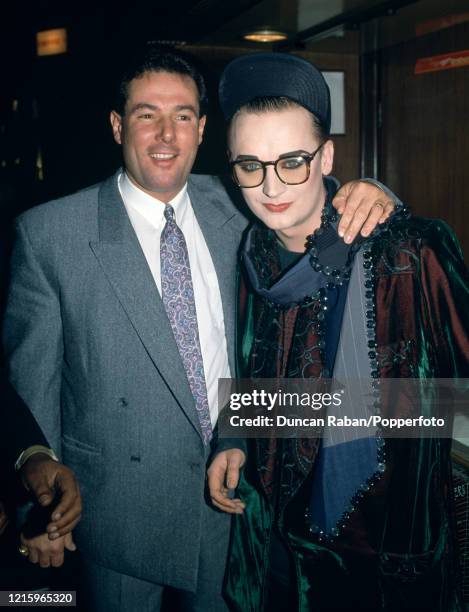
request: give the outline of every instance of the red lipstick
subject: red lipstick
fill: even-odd
[[[292,202],[285,202],[276,204],[263,202],[262,204],[271,212],[278,213],[284,212],[286,210],[291,206]]]

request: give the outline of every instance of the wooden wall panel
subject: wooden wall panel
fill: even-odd
[[[345,71],[345,135],[337,135],[332,137],[335,147],[335,156],[333,173],[342,183],[359,177],[360,165],[360,127],[359,104],[359,58],[357,54],[326,53],[318,53],[305,52],[296,54],[309,60],[322,70],[329,71]]]
[[[382,50],[381,82],[382,125],[380,135],[379,175],[381,180],[387,184],[408,203],[416,214],[444,218],[455,231],[462,245],[466,260],[469,261],[469,67],[465,67],[415,75],[414,70],[417,59],[469,48],[469,24],[462,24],[455,27]]]

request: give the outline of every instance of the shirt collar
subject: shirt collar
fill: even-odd
[[[164,222],[164,215],[165,203],[150,195],[145,192],[131,181],[124,170],[119,176],[118,181],[119,190],[126,206],[130,206],[135,210],[154,226],[161,226]],[[189,204],[189,199],[187,191],[187,182],[178,193],[169,203],[173,207],[175,214],[176,221],[180,226],[187,211]]]

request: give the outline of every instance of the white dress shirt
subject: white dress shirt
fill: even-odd
[[[218,412],[217,408],[218,378],[230,378],[230,373],[222,304],[218,280],[211,256],[199,225],[195,216],[187,190],[187,183],[183,188],[169,203],[174,209],[176,222],[183,233],[186,241],[189,256],[196,308],[200,343],[201,347],[212,426],[216,423]],[[132,183],[125,172],[119,175],[118,185],[126,209],[160,294],[161,296],[160,241],[161,233],[166,222],[164,215],[165,204],[146,193]]]

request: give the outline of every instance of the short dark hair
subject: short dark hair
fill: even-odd
[[[233,117],[233,120],[240,112],[255,113],[284,110],[290,108],[304,108],[311,117],[312,120],[313,130],[316,134],[321,142],[325,141],[329,138],[329,134],[326,128],[314,114],[310,111],[290,98],[283,96],[263,96],[254,98],[240,108]]]
[[[125,107],[128,97],[128,87],[131,81],[142,76],[146,73],[155,72],[165,72],[190,77],[195,82],[199,96],[199,112],[201,117],[206,114],[208,102],[205,80],[197,64],[197,60],[189,54],[171,46],[152,43],[146,43],[144,47],[137,50],[127,61],[118,83],[113,102],[113,109],[123,116],[125,112]]]

